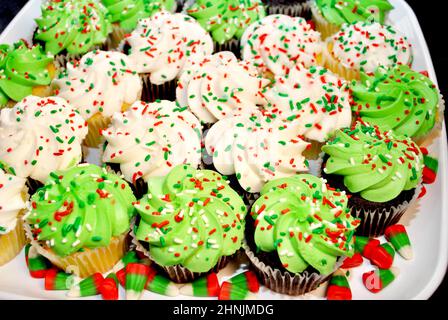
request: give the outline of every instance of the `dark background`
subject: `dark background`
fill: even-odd
[[[426,38],[433,60],[437,75],[440,88],[444,96],[448,97],[448,69],[448,55],[446,51],[446,35],[439,35],[446,29],[446,25],[441,23],[447,18],[442,16],[445,12],[442,1],[438,1],[438,10],[434,7],[434,3],[420,0],[407,0],[416,13]],[[0,34],[10,21],[20,9],[27,1],[25,0],[0,0]],[[442,299],[448,296],[448,277],[446,277],[443,283],[436,293],[433,295],[432,299]],[[444,116],[447,117],[447,112]]]

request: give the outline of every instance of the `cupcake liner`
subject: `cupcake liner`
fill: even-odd
[[[318,8],[314,2],[312,4],[310,1],[309,5],[312,17],[312,19],[316,27],[316,30],[320,32],[322,40],[324,40],[340,31],[340,26],[330,23],[323,17]]]
[[[161,85],[156,85],[151,83],[149,74],[141,74],[140,76],[143,82],[142,101],[149,102],[153,102],[156,100],[164,100],[175,101],[176,97],[177,79],[169,81]]]
[[[2,266],[14,259],[21,251],[26,244],[27,240],[23,228],[23,222],[22,215],[19,215],[16,226],[12,231],[4,235],[0,235],[0,266]]]
[[[360,80],[360,71],[346,67],[335,58],[332,52],[333,44],[331,40],[332,39],[328,39],[323,47],[321,59],[322,59],[321,64],[327,69],[349,81],[354,80]]]
[[[91,148],[97,148],[101,143],[103,138],[101,134],[101,130],[105,129],[110,125],[111,119],[103,116],[99,112],[87,120],[88,126],[88,133],[84,141],[84,145]]]
[[[439,90],[439,104],[436,117],[436,121],[434,126],[432,130],[427,133],[426,135],[422,136],[413,137],[412,139],[416,144],[420,146],[429,145],[433,140],[433,138],[438,136],[442,130],[443,128],[444,119],[445,105],[445,100],[443,96]]]
[[[306,271],[300,274],[292,275],[288,272],[282,272],[281,270],[275,269],[259,260],[249,247],[245,241],[243,248],[245,253],[263,285],[275,292],[292,296],[298,296],[303,295],[316,289],[323,283],[324,283],[330,279],[331,275],[321,275],[315,272],[313,273]],[[335,272],[342,265],[344,258],[340,258],[337,263],[334,270]]]
[[[215,41],[214,42],[214,52],[230,51],[230,52],[234,53],[237,58],[241,60],[241,44],[239,39],[235,39],[233,38],[221,44]]]
[[[141,253],[151,261],[169,277],[173,282],[178,283],[188,283],[193,281],[211,272],[218,272],[227,266],[227,265],[233,258],[237,253],[231,256],[224,256],[220,258],[215,266],[208,272],[201,273],[197,272],[193,272],[184,267],[180,265],[168,266],[162,266],[158,264],[151,256],[150,252],[146,249],[136,237],[134,231],[135,222],[131,227],[131,246],[135,247],[135,250]]]
[[[280,14],[287,15],[293,17],[302,17],[306,19],[310,19],[311,15],[310,3],[306,2],[297,2],[299,3],[287,4],[267,4],[267,14],[270,15]]]
[[[33,238],[31,227],[25,223],[25,229],[27,237],[31,241],[31,245],[36,248],[37,252],[49,260],[54,265],[68,273],[72,273],[82,278],[85,278],[97,272],[104,273],[112,269],[117,262],[123,257],[127,250],[127,245],[126,241],[128,232],[116,237],[112,238],[109,245],[106,247],[91,249],[84,249],[84,251],[75,253],[66,257],[60,257],[42,247],[40,243]]]
[[[112,26],[112,31],[108,39],[108,50],[112,50],[117,49],[124,38],[125,38],[126,32],[119,24],[120,23],[113,23]]]
[[[30,178],[28,178],[26,182],[26,186],[28,187],[28,191],[30,195],[32,195],[37,192],[37,190],[44,186],[44,184],[37,180]]]

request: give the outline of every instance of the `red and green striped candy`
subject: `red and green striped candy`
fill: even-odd
[[[438,159],[435,158],[430,156],[428,150],[425,148],[421,148],[422,152],[424,156],[424,166],[425,166],[423,170],[423,183],[428,184],[433,184],[435,181],[437,177],[439,165]]]
[[[362,278],[364,286],[372,293],[378,293],[388,286],[397,278],[399,274],[399,270],[393,267],[387,270],[377,269],[363,274]]]
[[[126,275],[125,279],[126,299],[129,300],[140,300],[147,283],[150,270],[150,267],[147,265],[139,263],[130,263],[126,266],[125,271]]]
[[[343,263],[343,266],[342,264],[341,269],[353,269],[359,267],[363,264],[363,258],[361,254],[360,253],[356,253],[350,258],[346,258]]]
[[[173,297],[179,295],[179,290],[175,284],[167,278],[159,274],[156,269],[150,267],[149,271],[148,278],[146,285],[146,290],[159,294],[167,296],[171,296]]]
[[[30,273],[31,277],[39,279],[45,278],[46,272],[52,268],[52,264],[44,257],[38,253],[36,248],[33,247],[28,243],[25,248],[25,255],[26,263]]]
[[[327,300],[352,300],[352,294],[350,286],[347,278],[344,272],[338,269],[333,275],[329,283],[327,290]]]
[[[115,272],[116,272],[124,268],[130,263],[139,263],[140,261],[140,259],[135,251],[129,251],[114,267],[112,271]]]
[[[180,294],[188,296],[201,297],[218,297],[220,292],[220,287],[217,275],[216,273],[211,273],[206,276],[196,280],[184,286],[180,290]]]
[[[395,249],[404,259],[409,260],[413,260],[413,252],[411,244],[406,228],[402,225],[394,225],[387,228],[385,232],[386,239],[392,244]]]
[[[395,255],[395,251],[393,247],[388,243],[385,243],[373,249],[371,255],[370,259],[369,259],[371,263],[381,269],[388,269],[392,267]]]
[[[370,260],[375,249],[380,246],[380,241],[378,240],[360,236],[356,236],[355,239],[355,251],[360,254],[364,257]]]
[[[103,282],[104,278],[101,273],[96,273],[86,278],[71,288],[67,295],[70,297],[83,297],[94,296],[100,294],[100,289]]]
[[[100,288],[100,292],[102,296],[103,300],[118,300],[119,296],[119,292],[118,288],[119,286],[119,282],[116,274],[114,273],[110,273],[104,280]]]
[[[75,280],[75,276],[74,275],[63,272],[58,269],[55,268],[51,268],[53,269],[48,270],[45,275],[45,290],[53,291],[56,290],[69,290],[73,285]]]
[[[234,277],[227,281],[235,285],[246,288],[251,292],[254,293],[258,293],[260,288],[260,284],[257,277],[254,272],[250,271],[246,271],[246,272],[240,274]]]
[[[123,288],[125,288],[126,278],[126,272],[125,268],[123,268],[116,272],[116,274],[117,278],[120,284]]]
[[[221,287],[221,289],[218,298],[220,300],[252,300],[256,298],[256,295],[255,295],[248,290],[248,288],[238,286],[238,285],[230,283],[231,282],[224,282]]]

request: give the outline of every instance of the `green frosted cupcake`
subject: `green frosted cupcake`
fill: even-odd
[[[125,181],[116,175],[108,172],[98,166],[85,164],[66,171],[59,171],[52,173],[44,187],[39,190],[31,199],[31,210],[26,219],[26,231],[34,247],[55,265],[67,272],[72,272],[82,277],[86,277],[97,272],[103,273],[109,271],[124,255],[126,247],[126,239],[135,210],[133,204],[136,200],[130,188]]]
[[[337,131],[335,138],[321,149],[325,154],[324,160],[323,177],[327,179],[331,185],[351,194],[349,205],[353,215],[362,220],[361,226],[358,230],[359,234],[374,237],[382,235],[387,227],[398,223],[403,215],[416,199],[420,192],[424,165],[422,152],[416,144],[408,137],[395,134],[391,131],[381,132],[378,127],[358,122],[354,127]]]
[[[264,6],[260,0],[218,0],[214,1],[206,0],[197,0],[192,6],[187,9],[187,13],[196,19],[203,28],[210,32],[215,44],[215,52],[226,51],[232,51],[238,57],[240,57],[240,40],[244,32],[248,26],[266,16],[266,11]]]
[[[398,65],[391,68],[380,67],[373,75],[362,73],[360,82],[353,84],[351,88],[354,100],[352,109],[355,114],[365,122],[378,126],[382,130],[393,130],[396,134],[408,136],[420,144],[443,120],[444,102],[437,87],[427,76],[413,70],[406,65]]]
[[[322,283],[339,267],[343,257],[352,257],[354,253],[354,232],[360,221],[351,216],[348,207],[348,198],[346,194],[327,185],[325,180],[308,174],[304,174],[286,178],[278,179],[267,183],[261,192],[260,198],[255,202],[247,219],[246,228],[246,253],[265,286],[276,292],[292,295],[302,295],[317,288]]]
[[[228,184],[224,177],[214,171],[206,170],[197,170],[187,165],[179,165],[164,177],[156,177],[148,179],[148,194],[135,205],[140,217],[135,229],[135,241],[137,245],[137,250],[141,251],[163,269],[173,281],[181,283],[191,281],[205,273],[223,268],[229,260],[241,247],[244,234],[244,221],[247,209],[242,199]]]
[[[100,3],[90,0],[64,0],[56,1],[52,0],[42,6],[42,16],[35,20],[38,26],[33,38],[34,43],[40,43],[47,53],[55,54],[55,62],[57,67],[64,69],[67,62],[79,59],[82,55],[94,49],[108,49],[108,37],[112,30],[112,25],[110,21],[110,16],[106,8]]]
[[[0,108],[7,106],[13,106],[15,102],[20,101],[27,96],[32,95],[43,97],[51,95],[50,83],[56,72],[51,54],[45,54],[39,45],[29,48],[25,42],[20,41],[12,45],[4,44],[0,46]]]

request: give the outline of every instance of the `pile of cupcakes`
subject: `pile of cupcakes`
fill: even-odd
[[[395,225],[421,194],[425,165],[423,147],[442,129],[444,102],[438,89],[423,71],[413,69],[412,44],[386,19],[393,6],[386,0],[310,0],[206,0],[186,1],[164,0],[51,0],[44,4],[32,40],[0,45],[0,266],[10,262],[26,245],[63,272],[86,278],[98,273],[107,274],[129,252],[136,252],[156,270],[174,282],[186,284],[220,271],[232,260],[249,259],[250,267],[264,286],[277,292],[301,296],[325,283],[355,251],[355,236],[381,237],[389,226]],[[101,167],[85,161],[93,154],[100,154]]]

